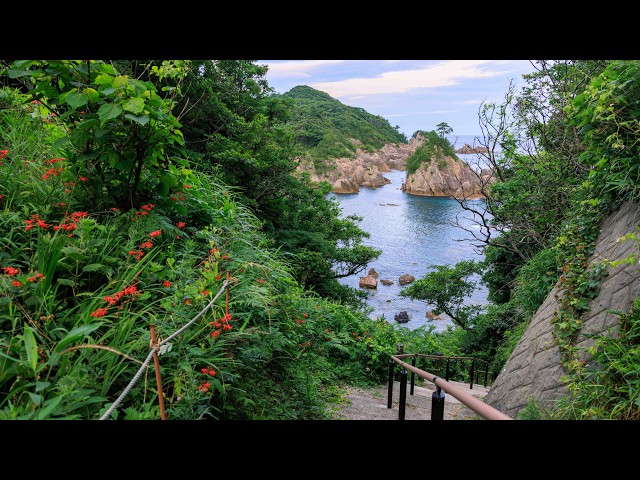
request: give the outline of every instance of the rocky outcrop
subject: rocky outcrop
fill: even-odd
[[[330,169],[325,172],[318,172],[310,159],[299,159],[298,173],[308,172],[313,182],[327,181],[331,184],[333,193],[358,193],[361,187],[377,188],[391,182],[382,174],[395,170],[405,170],[407,158],[425,141],[422,137],[412,138],[407,144],[388,144],[376,152],[367,152],[359,148],[356,151],[356,158],[338,158],[330,161]],[[360,143],[354,140],[354,144]]]
[[[378,281],[377,279],[371,276],[367,275],[368,276],[360,277],[359,282],[359,286],[363,288],[373,289],[377,289],[377,285]]]
[[[484,170],[480,176],[464,161],[444,155],[437,158],[432,158],[430,162],[423,162],[413,174],[408,174],[405,182],[402,186],[403,191],[410,194],[425,196],[453,197],[463,199],[472,199],[483,198],[482,185],[490,180],[490,172]]]
[[[399,285],[405,285],[413,282],[414,280],[415,282],[415,277],[409,274],[404,274],[399,277]]]
[[[473,147],[469,144],[465,144],[460,148],[456,150],[455,149],[455,153],[460,154],[471,154],[484,153],[488,152],[488,150],[485,146],[479,145],[475,147]]]

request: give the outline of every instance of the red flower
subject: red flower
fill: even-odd
[[[5,157],[8,153],[8,150],[4,149],[6,150],[0,150],[0,159]]]
[[[152,237],[156,237],[162,234],[162,230],[161,229],[150,233],[149,235]]]
[[[306,313],[304,313],[303,316],[304,318],[308,318],[308,314]]]
[[[99,308],[89,316],[98,318],[103,316],[106,315],[107,311],[107,308]]]
[[[214,331],[209,335],[215,338],[217,338],[220,334],[221,331],[220,330],[216,330]]]
[[[33,276],[28,278],[29,283],[30,282],[34,282],[41,278],[45,277],[44,276],[43,274],[38,272]]]
[[[8,266],[10,267],[4,267],[4,271],[7,275],[11,276],[16,275],[19,273],[19,270],[14,267]]]
[[[83,182],[86,182],[87,181],[87,177],[85,177],[81,176],[80,178],[79,176],[79,180]]]
[[[145,241],[147,242],[143,242],[140,246],[140,248],[145,248],[149,249],[153,247],[153,243],[149,241]]]
[[[169,281],[165,280],[164,282],[163,280],[163,285],[168,288],[172,285],[171,284]]]
[[[187,224],[184,222],[178,222],[177,224],[177,228],[181,229]]]
[[[22,282],[18,281],[13,281],[12,284],[14,287],[19,287],[23,286]]]

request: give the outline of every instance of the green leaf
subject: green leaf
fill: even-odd
[[[87,260],[87,256],[82,252],[84,251],[80,249],[71,245],[64,247],[59,251],[65,254],[67,258],[70,258],[76,260]]]
[[[100,74],[94,79],[93,83],[100,85],[111,85],[113,79],[112,77],[108,75]]]
[[[9,69],[8,72],[9,78],[17,78],[31,74],[29,70],[17,69]]]
[[[91,132],[84,129],[74,129],[69,136],[69,139],[73,146],[79,149],[83,149],[85,144],[91,137]]]
[[[38,358],[37,347],[37,343],[35,338],[34,331],[29,325],[24,327],[23,341],[27,357],[27,362],[33,373],[35,374],[37,363]]]
[[[57,282],[63,285],[70,286],[72,287],[76,285],[76,284],[77,283],[72,280],[60,278],[59,279],[58,277]]]
[[[115,168],[123,172],[130,171],[133,165],[133,161],[129,159],[124,158],[122,159],[116,163]]]
[[[141,114],[144,110],[145,104],[144,99],[136,97],[127,100],[123,105],[124,110],[131,112],[135,114]]]
[[[90,118],[78,124],[76,128],[81,129],[88,129],[99,125],[99,123],[98,119],[92,118]]]
[[[48,400],[44,402],[45,407],[43,409],[39,410],[36,419],[41,420],[48,418],[50,414],[53,410],[63,399],[63,395],[61,395]]]
[[[118,76],[112,81],[112,86],[117,89],[121,88],[127,85],[128,83],[128,78],[124,76]]]
[[[70,344],[84,337],[99,328],[103,324],[99,322],[98,323],[86,325],[74,328],[61,340],[57,344],[54,351],[59,354],[63,350]]]
[[[169,186],[165,183],[160,182],[156,185],[156,189],[158,193],[164,196],[165,196],[169,194],[170,190]]]
[[[76,109],[82,106],[87,104],[88,98],[86,94],[78,92],[74,92],[68,94],[65,99],[67,104],[69,104],[72,108]]]
[[[84,265],[83,272],[88,272],[99,271],[103,269],[104,265],[97,263],[93,263],[93,264]]]
[[[186,207],[184,205],[178,204],[174,204],[174,208],[178,213],[183,215],[187,215],[188,211]]]
[[[98,113],[101,123],[102,124],[111,119],[115,118],[121,114],[123,110],[121,106],[117,104],[104,104],[99,108]]]
[[[124,117],[128,118],[142,125],[146,125],[149,121],[149,117],[145,115],[134,115],[129,113],[124,115]]]
[[[87,95],[88,99],[92,102],[96,102],[100,99],[100,95],[98,91],[90,87],[85,89],[83,93]]]
[[[172,175],[167,173],[168,174],[163,174],[160,179],[160,182],[165,183],[170,187],[174,186],[177,182],[177,181],[176,177]]]

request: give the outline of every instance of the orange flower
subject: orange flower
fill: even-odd
[[[41,278],[45,277],[44,276],[43,274],[38,272],[33,276],[28,278],[29,283],[30,282],[34,282]]]
[[[17,268],[9,266],[10,267],[4,267],[4,271],[7,275],[11,276],[16,275],[20,272],[19,271]]]
[[[98,318],[103,316],[106,315],[107,311],[107,308],[99,308],[89,316]]]

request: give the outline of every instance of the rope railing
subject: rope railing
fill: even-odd
[[[170,336],[159,342],[152,338],[150,347],[151,349],[142,365],[117,399],[112,404],[102,416],[99,420],[104,420],[108,418],[116,407],[118,406],[137,382],[147,367],[152,358],[156,357],[162,346],[166,344],[187,329],[201,317],[206,311],[210,309],[221,294],[227,289],[229,282],[229,277],[227,274],[227,279],[223,282],[222,286],[218,292],[200,312],[188,322]],[[162,397],[161,387],[159,378],[157,378],[158,382],[159,396],[161,403],[161,411],[163,419],[165,419]],[[152,337],[155,337],[152,324]],[[156,373],[158,376],[157,365],[156,365]]]
[[[397,364],[403,367],[400,376],[399,420],[405,420],[405,410],[407,383],[407,370],[424,379],[431,382],[436,386],[436,390],[432,396],[431,420],[443,420],[444,416],[444,409],[445,395],[443,391],[451,395],[483,418],[490,420],[513,420],[512,418],[453,385],[446,380],[436,375],[425,371],[403,361],[402,358],[411,357],[415,358],[418,354],[403,354],[399,344],[399,353],[390,357],[388,400],[387,409],[392,407],[394,375],[394,365]],[[413,394],[413,376],[412,383],[411,394]]]

